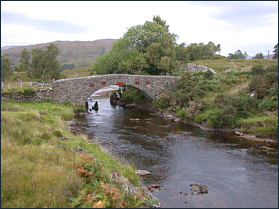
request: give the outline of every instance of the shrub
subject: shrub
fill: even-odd
[[[74,113],[82,112],[86,112],[87,110],[86,109],[81,106],[83,105],[74,105],[73,108]]]
[[[278,96],[275,96],[271,97],[264,97],[260,104],[259,105],[260,109],[267,110],[272,110],[274,108],[278,109]]]
[[[255,65],[257,66],[253,66],[251,70],[252,71],[252,75],[263,75],[265,71],[264,70],[263,66],[261,65]]]
[[[26,95],[31,95],[35,93],[35,90],[32,88],[26,88],[28,89],[24,89],[23,94]]]
[[[186,108],[186,114],[188,118],[193,118],[201,112],[199,111],[203,108],[203,104],[200,102],[193,101],[189,101],[189,107]]]
[[[185,109],[178,109],[177,112],[176,111],[178,117],[185,119],[187,118],[187,110]]]
[[[57,130],[56,130],[51,133],[57,137],[62,137],[63,136],[61,132]]]
[[[209,125],[211,125],[215,127],[220,127],[225,126],[227,125],[232,127],[235,125],[236,119],[236,109],[231,106],[228,106],[222,109],[216,108],[208,112],[206,118],[208,119]]]

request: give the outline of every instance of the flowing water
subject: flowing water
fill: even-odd
[[[93,111],[91,115],[81,116],[77,119],[85,123],[81,126],[88,134],[90,138],[97,140],[101,147],[107,150],[111,155],[116,157],[123,163],[135,164],[136,169],[150,171],[151,175],[141,177],[143,184],[148,185],[156,183],[162,186],[160,191],[152,193],[159,199],[162,207],[183,208],[212,207],[232,207],[267,208],[278,207],[278,163],[277,156],[253,153],[253,145],[259,143],[242,139],[231,134],[217,133],[202,130],[179,123],[164,120],[155,116],[151,112],[117,106],[111,106],[108,97],[95,97],[93,101],[97,100],[100,108],[98,112]],[[191,187],[193,183],[203,184],[211,188],[207,194],[192,195]],[[129,120],[137,118],[141,120]]]

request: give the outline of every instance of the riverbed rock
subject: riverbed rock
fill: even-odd
[[[138,118],[131,118],[130,121],[140,121],[140,119]]]
[[[140,176],[148,175],[152,174],[151,173],[145,170],[136,170],[135,173]]]
[[[210,189],[209,187],[205,185],[195,184],[193,184],[189,185],[193,187],[190,189],[194,192],[191,193],[194,195],[208,193],[209,189]]]
[[[60,137],[57,137],[57,139],[66,140],[68,140],[68,138],[64,136]]]
[[[240,132],[236,131],[235,130],[235,135],[240,136],[244,136],[244,134]]]
[[[179,122],[183,119],[176,117],[172,119],[174,120],[173,121],[175,122]]]
[[[144,186],[141,187],[141,189],[137,187],[133,184],[126,178],[123,176],[119,174],[118,170],[113,170],[111,173],[110,179],[113,185],[114,183],[119,189],[123,189],[124,187],[124,196],[129,195],[136,195],[136,198],[140,198],[143,197],[144,192],[150,199],[154,199],[155,198],[149,190]],[[148,203],[146,203],[146,206],[150,208],[159,208],[161,207],[160,203],[151,205]]]

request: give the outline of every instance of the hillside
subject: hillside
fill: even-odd
[[[95,60],[98,56],[103,54],[111,48],[112,44],[118,39],[100,39],[102,40],[88,41],[55,41],[54,43],[59,47],[60,51],[58,58],[62,67],[65,64],[69,65],[73,64],[72,69],[75,68],[93,65]],[[44,43],[42,44],[31,45],[25,46],[16,46],[11,48],[5,49],[1,49],[1,55],[8,56],[11,60],[13,69],[16,65],[20,65],[20,60],[21,52],[25,47],[29,51],[34,48],[40,48],[44,49],[51,43]]]

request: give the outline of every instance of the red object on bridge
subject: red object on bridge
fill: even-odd
[[[117,82],[117,85],[120,86],[124,86],[126,85],[122,82]]]
[[[90,86],[88,87],[94,87],[94,84],[92,83],[88,85]]]
[[[102,85],[106,85],[106,82],[104,81],[103,80]]]
[[[146,84],[150,84],[150,81],[146,81]]]
[[[139,85],[141,83],[139,81],[135,81],[135,85]]]

